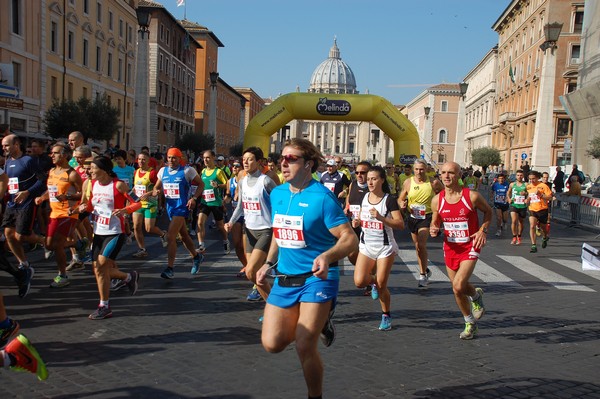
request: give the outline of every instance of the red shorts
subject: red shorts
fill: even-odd
[[[71,234],[75,225],[78,220],[79,219],[67,217],[65,218],[50,218],[48,227],[47,232],[48,237],[51,237],[57,234],[59,234],[65,237],[69,237]]]
[[[454,271],[458,270],[461,262],[469,260],[477,260],[479,257],[480,249],[474,249],[471,244],[464,246],[452,248],[446,243],[444,246],[444,255],[445,263],[447,267]]]

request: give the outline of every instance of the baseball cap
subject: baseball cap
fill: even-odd
[[[336,163],[334,159],[329,159],[326,164],[329,166],[336,166]]]
[[[224,161],[224,157],[222,156],[218,156],[217,159],[219,161]]]

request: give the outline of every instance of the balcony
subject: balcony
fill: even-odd
[[[499,115],[499,120],[498,118],[499,123],[511,122],[516,120],[516,112],[506,112]]]

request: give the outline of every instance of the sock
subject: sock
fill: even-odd
[[[11,359],[10,355],[5,351],[1,351],[1,352],[3,356],[3,360],[4,368],[9,368],[12,364],[12,362],[14,358]]]
[[[131,273],[128,273],[126,278],[125,281],[127,283],[131,281],[132,277]]]
[[[5,329],[10,327],[11,325],[10,318],[7,317],[4,321],[0,322],[0,329]]]
[[[468,316],[464,316],[464,319],[466,323],[476,323],[476,321],[474,317],[475,316],[469,315]]]
[[[199,246],[202,247],[204,247],[204,242],[199,242]]]
[[[101,299],[99,306],[100,307],[109,307],[109,301],[102,301]]]
[[[77,262],[80,262],[79,256],[76,254],[73,255],[73,260]]]
[[[24,261],[26,262],[23,262],[19,264],[19,268],[23,269],[24,268],[28,268],[30,265],[28,261]]]
[[[476,295],[474,295],[470,297],[471,301],[475,301],[479,299],[480,298],[480,294],[477,290],[475,294]]]
[[[382,312],[382,315],[384,315],[388,317],[391,317],[390,312]]]

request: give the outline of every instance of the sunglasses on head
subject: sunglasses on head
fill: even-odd
[[[296,162],[304,157],[295,155],[287,154],[289,155],[283,155],[281,158],[281,160],[286,162],[287,163],[291,163]]]

